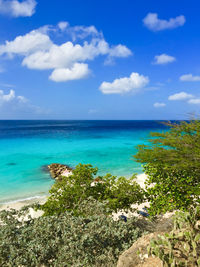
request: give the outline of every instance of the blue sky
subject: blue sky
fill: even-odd
[[[95,0],[52,0],[48,1],[36,0],[0,0],[0,119],[181,119],[190,118],[191,114],[199,115],[200,107],[200,36],[199,32],[200,22],[199,10],[200,4],[198,0],[183,1],[173,0],[163,1],[153,0],[149,1],[143,0],[103,0],[99,1]]]

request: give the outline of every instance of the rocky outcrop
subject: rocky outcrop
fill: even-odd
[[[140,238],[127,250],[120,256],[116,267],[162,267],[162,261],[158,258],[148,257],[147,250],[147,248],[149,244],[151,239],[157,237],[158,233],[151,233]]]
[[[63,175],[64,176],[68,176],[72,174],[72,170],[73,170],[72,168],[68,166],[63,164],[53,163],[49,165],[48,166],[48,170],[50,171],[51,177],[57,180],[61,179]]]
[[[172,230],[173,226],[173,214],[175,213],[169,213],[164,216],[161,216],[157,221],[151,222],[145,219],[139,219],[138,222],[138,227],[151,233],[143,236],[136,241],[129,249],[123,252],[120,256],[118,260],[117,267],[161,267],[163,266],[162,262],[159,258],[153,257],[148,257],[147,247],[149,246],[151,238],[152,239],[156,239],[158,235],[161,235]]]

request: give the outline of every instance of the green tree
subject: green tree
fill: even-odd
[[[195,121],[176,123],[170,123],[166,124],[171,128],[168,131],[151,133],[151,138],[149,139],[150,145],[142,145],[138,146],[138,153],[134,156],[137,162],[143,163],[144,171],[148,176],[146,183],[146,192],[147,198],[150,202],[150,207],[149,212],[153,215],[176,209],[187,210],[194,207],[200,203],[200,120],[193,120]]]
[[[86,165],[78,164],[70,176],[57,180],[50,190],[50,195],[48,199],[44,205],[39,207],[44,211],[44,215],[60,214],[66,211],[72,211],[76,215],[80,214],[79,205],[83,200],[87,200],[90,196],[99,201],[107,201],[107,205],[111,211],[117,211],[121,209],[130,209],[132,204],[137,203],[141,203],[143,200],[143,191],[141,187],[135,182],[135,176],[130,177],[132,178],[127,179],[123,177],[118,178],[109,174],[105,176],[99,176],[95,179],[98,169],[94,168],[90,165]]]

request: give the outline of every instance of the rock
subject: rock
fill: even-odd
[[[52,178],[56,179],[57,180],[61,179],[62,176],[68,176],[72,174],[72,168],[68,166],[63,164],[53,163],[49,165],[48,164],[48,168],[50,172]]]
[[[123,252],[120,256],[118,260],[117,267],[161,267],[163,266],[162,262],[159,258],[155,257],[148,257],[147,248],[149,245],[151,239],[156,239],[158,235],[162,235],[167,232],[170,232],[173,228],[173,213],[169,213],[168,215],[162,216],[157,220],[153,222],[143,218],[138,220],[137,223],[137,227],[152,233],[145,235],[140,238],[127,250]]]
[[[147,248],[149,244],[151,239],[157,237],[158,233],[150,233],[152,234],[145,235],[140,238],[127,250],[120,256],[116,267],[162,267],[162,261],[158,258],[148,257],[147,252]]]

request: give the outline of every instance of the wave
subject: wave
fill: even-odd
[[[42,199],[48,196],[46,195],[41,195],[39,196],[38,195],[34,196],[25,198],[18,199],[5,201],[6,202],[0,202],[0,205],[13,204],[15,203],[28,201],[36,199]]]

